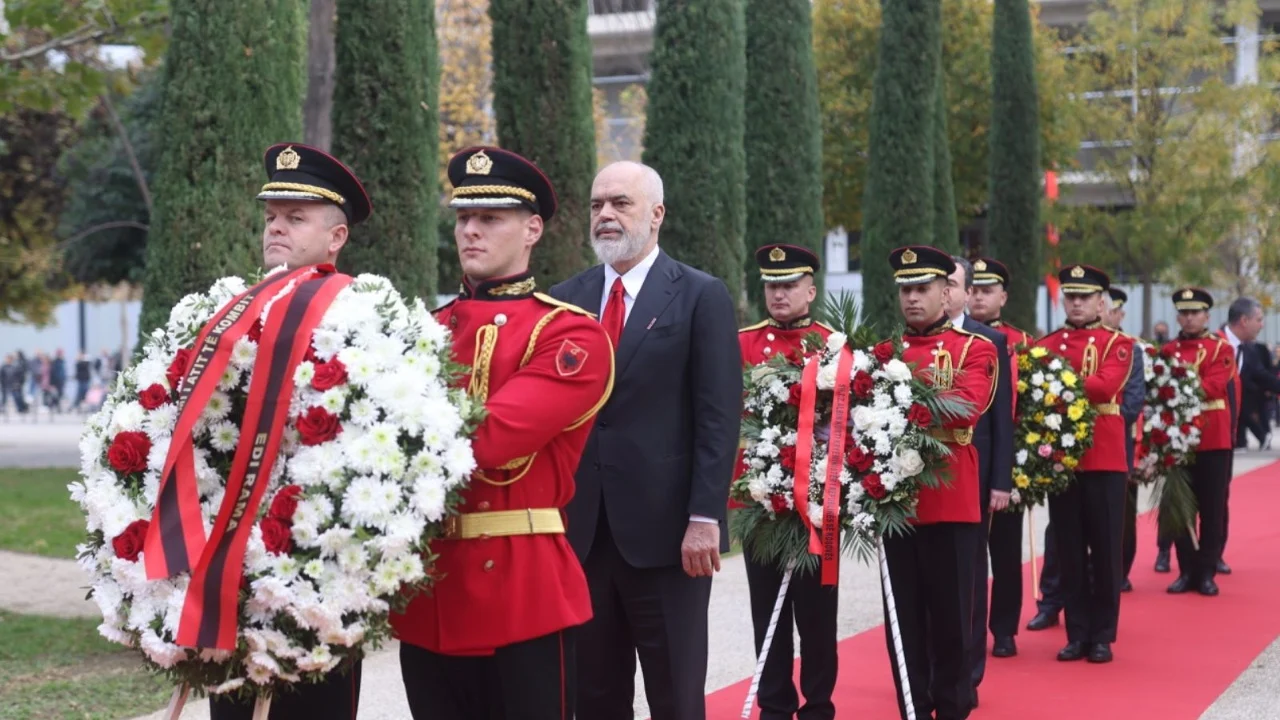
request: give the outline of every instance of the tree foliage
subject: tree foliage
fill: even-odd
[[[272,143],[301,137],[301,102],[304,95],[303,50],[305,46],[304,5],[300,0],[171,0],[172,41],[164,58],[160,123],[165,132],[156,170],[154,210],[148,244],[142,328],[156,327],[183,295],[206,288],[220,276],[250,272],[261,264],[261,204],[254,198],[264,181],[261,153]]]
[[[1033,27],[1028,0],[995,0],[994,7],[992,67],[993,102],[989,144],[990,204],[987,226],[987,240],[990,252],[1002,260],[1010,270],[1008,320],[1020,327],[1036,327],[1036,292],[1040,284],[1044,237],[1038,214],[1041,201],[1040,141]]]
[[[866,259],[863,274],[864,311],[869,322],[885,330],[886,320],[897,316],[893,278],[884,260],[892,248],[903,245],[930,245],[935,241],[936,209],[933,201],[936,179],[933,148],[940,48],[939,0],[903,0],[886,4],[881,34],[878,40],[868,141],[869,145],[865,191],[862,246]]]
[[[1264,55],[1259,63],[1257,82],[1235,83],[1236,45],[1222,42],[1223,29],[1254,22],[1258,7],[1250,0],[1225,3],[1184,3],[1173,0],[1111,0],[1090,14],[1071,65],[1071,85],[1080,116],[1088,118],[1085,168],[1064,191],[1064,200],[1090,193],[1104,197],[1101,203],[1062,202],[1051,213],[1072,248],[1064,250],[1116,269],[1144,284],[1143,328],[1150,328],[1151,285],[1167,273],[1180,279],[1212,281],[1214,270],[1223,270],[1223,244],[1242,239],[1246,256],[1257,256],[1256,238],[1238,235],[1267,214],[1275,195],[1261,190],[1275,175],[1276,148],[1258,142],[1280,115],[1280,101],[1271,88],[1279,76],[1276,57]]]
[[[947,79],[941,67],[942,56],[939,52],[938,57],[939,64],[935,79],[932,112],[932,145],[934,225],[933,246],[955,254],[960,253],[959,230],[953,176],[953,167],[948,129]]]
[[[351,236],[338,261],[339,269],[352,274],[368,272],[385,276],[403,292],[434,299],[437,285],[437,215],[439,211],[437,117],[438,59],[436,51],[433,2],[418,0],[343,0],[339,4],[335,48],[337,77],[333,101],[334,154],[357,172],[374,202],[374,212],[366,222],[351,228]]]
[[[591,259],[586,240],[589,221],[590,188],[594,177],[596,158],[591,89],[591,49],[586,30],[587,6],[583,0],[490,0],[494,55],[494,105],[500,146],[524,156],[543,169],[556,189],[559,205],[556,215],[547,226],[531,260],[531,269],[545,287],[586,267]]]
[[[745,268],[749,301],[763,312],[763,287],[755,264],[754,249],[769,243],[784,242],[808,247],[823,257],[825,236],[822,213],[821,142],[816,71],[814,67],[810,0],[746,0],[746,42],[747,74],[745,112],[753,121],[746,124],[744,142],[748,184],[755,199],[747,205]],[[819,283],[819,297],[825,296]]]
[[[876,50],[881,24],[880,0],[814,0],[815,55],[818,71],[823,137],[824,213],[827,227],[842,226],[851,231],[861,229],[874,75],[877,68]],[[961,225],[982,213],[988,198],[988,134],[992,117],[991,48],[993,8],[990,0],[947,0],[942,3],[942,65],[945,76],[947,129],[956,207]],[[1063,167],[1075,157],[1081,124],[1075,117],[1065,80],[1066,64],[1055,29],[1035,25],[1036,73],[1038,87],[1046,89],[1039,97],[1042,166]]]
[[[742,299],[743,285],[745,208],[744,99],[746,69],[745,48],[745,21],[742,0],[664,0],[657,14],[644,141],[643,161],[657,170],[664,180],[667,215],[662,228],[663,247],[678,259],[724,280],[734,300]]]
[[[616,105],[611,106],[607,92],[601,87],[593,87],[593,119],[595,130],[598,168],[619,160],[639,161],[642,155],[647,101],[647,91],[644,85],[638,83],[628,85],[617,93]]]

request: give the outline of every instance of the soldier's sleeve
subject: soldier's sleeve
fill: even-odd
[[[1235,354],[1229,343],[1220,340],[1216,355],[1201,365],[1201,381],[1207,399],[1226,399],[1231,380],[1234,375],[1236,367]]]
[[[1099,357],[1099,366],[1094,374],[1084,379],[1085,394],[1091,403],[1097,404],[1114,402],[1116,397],[1121,393],[1132,372],[1134,347],[1132,338],[1117,333],[1113,335],[1109,351],[1104,348]]]
[[[944,422],[944,427],[951,428],[971,427],[976,424],[980,417],[994,401],[997,384],[999,380],[999,363],[995,344],[980,336],[973,336],[960,372],[955,373],[952,389],[946,393],[947,397],[958,399],[970,406],[967,414]]]
[[[485,404],[487,415],[473,438],[473,451],[479,468],[493,468],[536,452],[563,431],[575,428],[591,420],[608,399],[614,380],[614,364],[612,343],[600,324],[584,317],[566,315],[549,324],[537,338],[529,361],[492,393]]]

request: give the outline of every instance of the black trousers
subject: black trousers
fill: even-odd
[[[1136,526],[1138,495],[1138,486],[1130,481],[1126,488],[1122,547],[1122,577],[1128,579],[1135,561],[1137,549],[1136,544]]]
[[[1229,533],[1229,505],[1230,487],[1234,474],[1234,453],[1230,453],[1228,458],[1226,488],[1223,503],[1222,541],[1219,553],[1219,560],[1224,555]]]
[[[980,684],[985,674],[986,655],[986,629],[989,606],[988,579],[988,543],[992,520],[989,508],[989,492],[984,492],[980,499],[981,523],[973,544],[975,552],[972,564],[973,571],[971,614],[969,629],[969,646],[967,652],[972,683],[975,688]]]
[[[1216,575],[1217,562],[1221,558],[1231,450],[1197,451],[1194,462],[1188,468],[1196,499],[1199,518],[1199,550],[1195,549],[1188,531],[1181,533],[1175,542],[1180,573],[1196,580],[1213,579]]]
[[[1054,523],[1050,512],[1050,519],[1045,529],[1044,542],[1043,565],[1039,580],[1039,586],[1041,597],[1037,601],[1037,608],[1038,612],[1056,615],[1062,611],[1065,603]]]
[[[407,643],[400,644],[401,672],[412,717],[416,720],[571,720],[574,716],[574,630],[565,630],[499,648],[490,656],[465,657],[441,655]]]
[[[298,718],[323,718],[337,720],[356,720],[361,682],[362,661],[355,661],[349,669],[342,667],[336,668],[322,682],[297,685],[296,691],[280,693],[272,697],[268,720],[294,720]],[[255,703],[251,700],[237,700],[223,696],[212,696],[210,700],[210,720],[251,720]]]
[[[981,524],[941,523],[918,526],[904,536],[886,537],[884,545],[906,663],[909,685],[917,717],[941,720],[965,720],[972,710],[974,695],[969,656],[972,635],[974,562]],[[893,619],[885,603],[885,632],[901,717],[905,720],[907,716],[892,634]]]
[[[586,720],[633,720],[634,686],[637,653],[642,669],[652,720],[705,720],[705,687],[708,657],[707,619],[711,588],[711,577],[690,578],[681,567],[637,568],[627,563],[616,547],[601,510],[601,524],[591,550],[584,563],[594,614],[578,634],[578,716]]]
[[[1120,587],[1122,583],[1122,537],[1126,472],[1077,472],[1076,481],[1061,493],[1050,498],[1049,508],[1058,555],[1068,639],[1072,642],[1111,643],[1116,641],[1118,623]]]
[[[1022,547],[1023,539],[1024,512],[996,512],[992,517],[988,540],[992,579],[991,586],[989,628],[994,637],[1017,636],[1022,609],[1023,595]]]
[[[761,720],[833,720],[836,715],[832,699],[838,671],[837,629],[838,586],[822,586],[819,572],[797,573],[792,576],[760,680],[757,699]],[[757,657],[760,653],[784,573],[775,566],[757,562],[744,552]],[[805,701],[801,707],[793,678],[794,647],[792,627],[793,621],[800,638],[800,688]]]

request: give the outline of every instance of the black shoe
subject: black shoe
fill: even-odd
[[[1158,573],[1166,573],[1170,572],[1170,554],[1168,550],[1158,550],[1157,557],[1154,566],[1154,571]]]
[[[1230,566],[1220,559],[1217,563],[1216,569],[1216,573],[1223,575],[1228,575],[1232,574],[1232,570]]]
[[[1204,579],[1197,586],[1197,592],[1202,595],[1212,597],[1219,595],[1219,589],[1216,583],[1213,579]]]
[[[1087,657],[1088,662],[1098,664],[1111,662],[1114,658],[1109,643],[1095,643],[1091,649]]]
[[[1189,592],[1192,588],[1192,581],[1190,577],[1186,575],[1180,575],[1167,589],[1168,594],[1181,594]]]
[[[1059,623],[1059,614],[1056,612],[1051,613],[1044,611],[1039,611],[1028,623],[1026,628],[1031,631],[1038,631],[1057,626]]]
[[[1132,592],[1133,587],[1129,579],[1125,578],[1121,587],[1121,592]]]
[[[1087,645],[1082,642],[1069,642],[1057,655],[1057,660],[1063,662],[1077,661],[1085,658],[1089,651]]]
[[[993,643],[992,656],[998,658],[1006,658],[1016,656],[1018,652],[1014,638],[1011,636],[996,636]]]

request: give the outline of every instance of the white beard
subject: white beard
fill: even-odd
[[[621,235],[620,240],[601,241],[592,236],[591,243],[592,248],[598,260],[603,264],[612,265],[638,257],[648,243],[649,238],[647,234],[632,234],[620,229]]]

